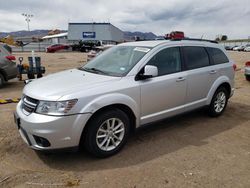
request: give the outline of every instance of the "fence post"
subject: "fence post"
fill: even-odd
[[[40,49],[40,42],[38,43],[39,47],[39,52],[41,52]]]

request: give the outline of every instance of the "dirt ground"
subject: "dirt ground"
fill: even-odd
[[[250,83],[244,79],[243,71],[239,70],[236,74],[236,88],[235,95],[231,98],[225,113],[220,118],[209,118],[203,110],[189,113],[185,115],[162,121],[140,129],[130,138],[128,143],[122,151],[115,156],[105,159],[99,159],[93,158],[83,152],[46,154],[36,152],[28,148],[21,138],[13,121],[13,114],[16,104],[10,104],[0,105],[0,187],[61,187],[68,186],[91,187],[129,187],[133,188],[150,187],[250,187]],[[82,53],[70,53],[40,54],[43,64],[47,70],[47,74],[79,66],[86,61],[86,55]],[[15,97],[20,97],[24,83],[12,79],[0,92],[0,99]],[[243,68],[244,62],[250,59],[250,53],[238,52],[230,52],[230,55],[237,64],[238,68]],[[23,56],[27,59],[28,53],[16,53],[16,57]]]

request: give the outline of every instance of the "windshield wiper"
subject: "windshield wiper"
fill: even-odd
[[[95,68],[90,68],[82,67],[81,70],[85,70],[86,71],[99,73],[103,74],[107,74],[107,73],[99,69]]]

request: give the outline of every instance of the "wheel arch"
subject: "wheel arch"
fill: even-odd
[[[207,103],[208,106],[210,104],[214,94],[218,88],[223,86],[224,87],[225,87],[228,92],[230,98],[232,90],[232,84],[231,86],[230,82],[229,78],[228,78],[224,76],[222,77],[221,77],[215,81],[210,90],[207,97],[208,98]]]
[[[137,119],[136,116],[133,111],[130,107],[124,104],[118,103],[114,103],[116,104],[111,104],[98,109],[98,110],[95,111],[87,121],[85,127],[84,125],[84,129],[82,131],[79,144],[82,144],[84,141],[85,136],[88,130],[88,128],[90,124],[89,122],[100,114],[104,112],[105,111],[116,109],[118,109],[122,111],[127,114],[130,122],[130,132],[134,132],[136,128],[137,123],[136,122]]]

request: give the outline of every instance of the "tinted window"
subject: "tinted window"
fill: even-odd
[[[158,74],[159,76],[177,72],[181,71],[181,63],[180,52],[179,47],[174,47],[172,48],[167,48],[157,53],[148,63],[148,65],[153,65],[157,67],[158,69]]]
[[[209,65],[209,58],[207,53],[205,49],[206,48],[200,47],[183,47],[185,55],[186,62],[186,66],[188,70],[197,68],[204,67]]]
[[[208,52],[212,59],[214,64],[219,64],[229,62],[228,58],[227,57],[220,49],[214,48],[207,48]]]

